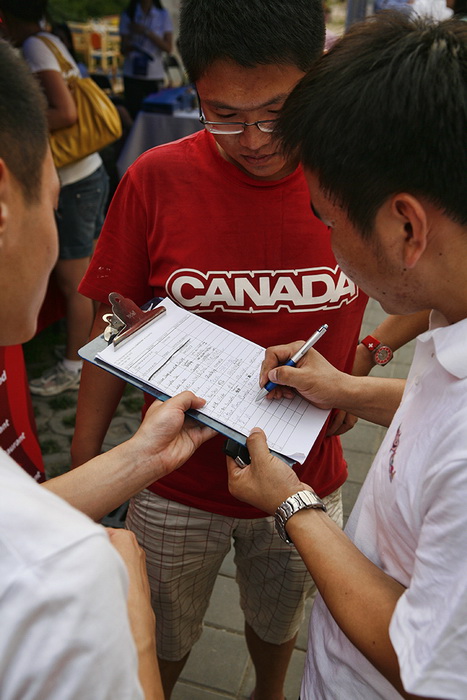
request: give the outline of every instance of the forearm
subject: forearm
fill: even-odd
[[[339,390],[335,393],[338,397],[337,408],[374,423],[385,427],[389,426],[396,411],[400,404],[405,385],[405,380],[389,378],[351,376],[340,373]]]
[[[46,113],[48,125],[51,132],[64,128],[71,126],[78,120],[75,118],[69,114],[64,114],[61,110],[53,108],[49,108]]]
[[[155,644],[149,646],[143,650],[138,649],[138,669],[139,679],[144,693],[144,697],[148,700],[164,700],[164,693],[158,663]]]
[[[428,329],[430,311],[428,310],[406,315],[389,315],[375,328],[369,334],[378,339],[383,345],[388,345],[394,352],[415,338],[421,333]],[[357,350],[353,373],[362,376],[367,375],[375,365],[373,354],[361,343],[357,346]]]
[[[161,37],[154,32],[147,30],[145,36],[157,47],[162,51],[169,53],[171,53],[173,47],[172,44],[172,34],[165,33],[163,37]]]
[[[100,519],[140,491],[150,485],[157,477],[156,466],[148,460],[141,460],[137,448],[134,449],[130,440],[109,451],[92,459],[81,465],[78,470],[72,470],[60,476],[45,482],[43,486],[52,491],[96,521]]]
[[[47,102],[47,109],[46,113],[49,130],[53,131],[71,126],[77,121],[78,117],[77,108],[69,88],[59,71],[48,70],[36,73],[37,78],[45,95]]]
[[[79,389],[75,429],[71,447],[72,467],[78,466],[99,454],[106,433],[124,390],[125,383],[104,370],[90,363],[84,363]],[[106,325],[102,318],[103,313],[110,312],[110,307],[101,304],[91,332],[91,339],[102,333]]]
[[[120,529],[108,529],[107,531],[111,542],[123,559],[127,569],[129,580],[129,585],[127,602],[129,619],[132,633],[138,656],[138,675],[146,700],[164,700],[164,697],[157,658],[155,636],[155,617],[151,605],[150,589],[148,580],[144,553],[139,546],[133,533]]]
[[[374,330],[371,334],[375,334],[382,343],[390,345],[393,350],[398,349],[428,329],[430,310],[423,311],[405,315],[388,315]]]
[[[163,402],[154,402],[148,410],[145,419],[135,434],[129,439],[111,450],[88,461],[79,468],[45,483],[48,488],[94,519],[99,519],[155,481],[165,476],[184,463],[202,443],[209,439],[215,434],[213,430],[187,417],[186,414],[190,409],[197,410],[204,405],[204,400],[187,391]]]
[[[397,657],[389,637],[389,626],[397,601],[404,591],[404,587],[383,572],[364,556],[332,520],[320,510],[302,510],[287,522],[287,531],[309,570],[333,618],[347,637],[405,698],[414,698],[403,691]]]

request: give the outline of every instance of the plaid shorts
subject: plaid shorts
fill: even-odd
[[[236,578],[240,591],[240,604],[248,624],[263,641],[279,645],[293,638],[303,621],[305,600],[316,593],[316,588],[301,558],[294,547],[283,542],[276,532],[273,517],[254,519],[240,519],[214,514],[167,500],[145,489],[132,500],[127,517],[127,527],[135,532],[141,546],[145,549],[148,574],[156,618],[157,646],[159,658],[171,661],[180,660],[188,653],[201,634],[203,620],[220,566],[233,543],[235,550]],[[330,517],[342,527],[343,518],[341,489],[324,498]]]

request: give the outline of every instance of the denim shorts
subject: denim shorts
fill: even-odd
[[[92,253],[94,240],[98,237],[104,220],[109,188],[108,176],[102,164],[94,173],[78,181],[62,187],[60,191],[58,208],[56,217],[59,237],[59,259],[77,259],[89,257]]]

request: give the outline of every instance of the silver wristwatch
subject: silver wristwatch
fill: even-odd
[[[312,491],[306,490],[302,490],[286,499],[277,509],[275,513],[275,527],[280,537],[287,543],[291,545],[293,544],[292,540],[288,537],[285,526],[290,517],[302,509],[320,509],[326,512],[326,507],[321,499]]]

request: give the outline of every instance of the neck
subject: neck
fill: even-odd
[[[17,46],[21,46],[29,37],[34,35],[43,30],[39,23],[21,23],[16,26],[13,37],[14,38],[14,42]]]
[[[465,272],[467,268],[467,228],[448,220],[447,224],[438,235],[431,240],[432,252],[432,267],[431,274],[433,293],[433,301],[432,308],[436,308],[445,316],[449,323],[455,323],[467,318],[467,288],[465,282]]]

